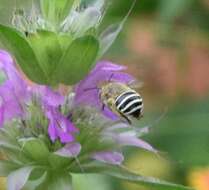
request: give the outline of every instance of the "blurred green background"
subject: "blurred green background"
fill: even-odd
[[[126,150],[127,155],[126,166],[144,175],[153,176],[179,183],[196,187],[199,190],[209,190],[209,78],[209,0],[137,0],[135,7],[122,32],[110,50],[104,57],[117,63],[123,64],[128,66],[128,72],[135,76],[138,80],[144,82],[144,87],[138,90],[144,98],[145,104],[145,116],[140,122],[140,127],[154,124],[150,134],[146,136],[146,140],[162,153],[158,156],[148,153],[141,150],[131,149]],[[84,175],[83,177],[75,176],[76,180],[75,185],[77,190],[143,190],[145,188],[118,181],[102,176],[90,176]],[[104,25],[122,20],[131,6],[132,1],[122,0],[108,0],[109,5],[107,13],[104,20]],[[15,0],[0,0],[0,22],[9,24],[15,5]],[[16,7],[31,7],[31,1],[27,0],[16,0]],[[164,113],[163,117],[158,123],[154,122]],[[83,0],[84,3],[88,3],[93,0]]]

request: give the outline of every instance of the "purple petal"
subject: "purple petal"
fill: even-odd
[[[125,84],[129,84],[133,82],[135,80],[131,75],[124,73],[120,73],[122,72],[118,73],[120,72],[116,73],[113,74],[115,75],[112,75],[111,80],[111,81],[120,82]]]
[[[0,69],[3,70],[7,78],[4,82],[0,87],[0,93],[1,103],[0,107],[1,111],[1,121],[0,123],[2,127],[3,123],[3,122],[11,119],[17,117],[23,117],[24,113],[24,104],[29,100],[30,94],[27,86],[19,74],[10,55],[6,52],[0,50]]]
[[[58,137],[56,130],[56,127],[54,121],[51,119],[50,119],[48,128],[48,132],[50,139],[54,142]]]
[[[118,143],[125,146],[133,146],[145,149],[146,150],[153,152],[157,152],[151,145],[144,141],[136,137],[136,133],[134,132],[123,132],[125,133],[121,133],[114,136],[114,138],[117,142]]]
[[[57,112],[58,120],[59,118],[59,123],[61,127],[61,129],[62,127],[64,131],[73,132],[78,132],[78,130],[71,121],[61,114],[62,113]]]
[[[1,111],[1,117],[2,117],[1,121],[5,120],[9,120],[16,117],[22,117],[23,115],[23,108],[21,106],[20,101],[16,96],[13,90],[13,87],[9,81],[7,81],[7,82],[0,86],[0,93],[1,103],[0,107]]]
[[[14,92],[17,97],[17,98],[22,99],[28,97],[28,95],[29,95],[27,90],[27,86],[21,77],[14,65],[14,63],[11,57],[8,53],[4,51],[0,51],[0,69],[2,69],[5,73],[7,75],[8,81],[10,81],[13,86],[13,88]]]
[[[106,117],[112,119],[110,120],[117,121],[119,119],[118,115],[117,115],[110,110],[109,108],[105,107],[103,111],[103,113]]]
[[[3,50],[0,50],[0,58],[2,61],[3,62],[12,62],[13,60],[11,56],[10,57],[9,53]]]
[[[114,165],[121,165],[124,159],[123,155],[121,153],[117,152],[114,152],[108,151],[106,152],[98,152],[93,155],[92,158],[97,160],[103,162]]]
[[[70,144],[71,143],[67,144],[62,148],[55,152],[55,154],[65,157],[74,157],[78,156],[81,150],[81,145],[78,143],[72,143]]]
[[[80,105],[90,105],[95,107],[99,109],[102,109],[102,105],[100,100],[99,95],[98,89],[94,89],[86,91],[85,89],[92,88],[92,87],[95,88],[95,86],[91,85],[93,86],[83,85],[85,86],[81,85],[83,86],[77,86],[76,91],[75,89],[76,96],[75,94],[74,104],[75,106]]]
[[[51,106],[56,107],[63,104],[64,102],[64,96],[63,96],[59,93],[54,91],[50,88],[46,86],[38,86],[38,89],[37,89],[39,93],[40,93],[42,97],[42,101],[46,104]]]
[[[73,123],[64,116],[55,108],[51,106],[45,105],[44,110],[46,115],[49,120],[48,135],[49,133],[50,138],[53,142],[57,139],[59,138],[62,143],[66,143],[73,142],[74,140],[74,136],[72,135],[76,132],[78,132],[78,130],[73,124]]]
[[[64,143],[69,143],[74,141],[75,140],[73,135],[71,133],[65,132],[61,130],[58,129],[57,132],[58,130],[58,135],[60,139],[60,142],[66,144]]]
[[[16,79],[17,73],[17,72],[14,65],[13,60],[9,54],[7,52],[3,51],[0,50],[0,69],[4,71],[7,76],[7,78],[13,80],[11,79]]]
[[[104,61],[106,60],[102,61],[101,61],[98,63],[97,64],[94,70],[100,70],[119,71],[125,70],[127,67],[122,65],[114,64],[108,61]]]

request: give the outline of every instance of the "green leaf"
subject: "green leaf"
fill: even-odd
[[[42,183],[43,183],[46,178],[46,173],[47,175],[46,171],[41,170],[43,171],[37,170],[33,170],[30,176],[30,177],[27,182],[24,186],[25,187],[21,190],[36,190],[37,187]],[[36,176],[36,178],[32,177],[34,176],[34,171],[37,172],[37,171],[39,172],[39,176]]]
[[[111,171],[105,172],[103,173],[114,177],[115,177],[119,179],[128,181],[134,183],[146,186],[154,189],[165,190],[191,190],[192,188],[187,187],[180,185],[179,185],[164,181],[151,177],[145,177],[131,172],[121,168],[120,169],[118,168],[120,170],[116,171]]]
[[[7,157],[8,160],[12,160],[14,163],[19,164],[17,165],[24,164],[30,162],[30,161],[25,155],[20,153],[22,151],[20,150],[22,149],[18,148],[19,149],[6,146],[2,146],[4,147],[0,147],[0,149],[3,155]]]
[[[83,175],[81,174],[75,174],[77,175],[72,175],[73,181],[73,188],[76,190],[120,190],[121,188],[113,188],[113,186],[111,182],[110,183],[111,179],[107,176],[95,174],[86,175],[88,174]],[[124,188],[121,189],[125,190],[124,189]]]
[[[69,13],[73,5],[74,1],[75,0],[40,0],[42,12],[45,18],[52,22],[56,24],[63,20]]]
[[[96,59],[99,48],[99,44],[97,40],[92,36],[83,36],[85,37],[78,38],[73,41],[68,48],[65,53],[62,57],[54,74],[55,80],[63,83],[67,85],[72,85],[84,78],[84,77],[90,70],[94,64]]]
[[[39,163],[47,164],[48,162],[49,151],[47,146],[46,146],[44,142],[39,139],[35,138],[26,138],[24,139],[20,139],[19,142],[22,146],[22,148],[23,152],[29,156],[31,158]]]
[[[60,58],[62,55],[62,50],[58,39],[58,35],[54,33],[49,31],[40,30],[35,34],[30,34],[28,38],[31,46],[33,49],[40,64],[42,68],[46,74],[50,82],[52,82],[50,79],[50,77],[55,68],[57,63],[59,62]],[[66,38],[66,43],[68,42]]]
[[[6,177],[13,171],[17,169],[18,169],[19,166],[17,164],[4,160],[0,160],[0,176],[2,177]]]
[[[19,164],[23,164],[28,162],[28,158],[25,155],[21,154],[20,155],[21,149],[19,145],[18,147],[18,141],[16,140],[17,136],[19,136],[20,135],[18,130],[16,129],[18,128],[10,127],[5,126],[4,128],[0,129],[0,149],[2,152],[8,159],[9,161],[10,159],[14,162]]]
[[[47,175],[44,182],[37,187],[36,190],[59,190],[71,190],[72,186],[72,176],[67,173],[60,171],[53,172],[49,171],[47,174]]]
[[[108,175],[117,178],[117,179],[134,183],[158,190],[193,190],[192,188],[186,187],[182,185],[179,185],[168,182],[151,177],[146,177],[132,172],[119,166],[112,166],[104,164],[90,164],[88,165],[82,165],[82,169],[86,172],[84,173],[98,173]]]
[[[7,148],[19,151],[19,147],[16,145],[16,141],[11,140],[9,137],[2,136],[4,135],[2,134],[6,134],[1,131],[0,132],[0,147]]]
[[[69,34],[61,34],[58,36],[58,40],[60,45],[63,52],[66,51],[73,39],[71,35]]]
[[[14,29],[0,24],[0,40],[8,51],[10,51],[15,57],[18,63],[25,74],[33,81],[37,83],[44,84],[48,83],[47,82],[47,78],[45,74],[40,66],[38,61],[31,47],[27,41],[18,31]]]
[[[33,171],[34,167],[32,166],[27,166],[29,167],[25,167],[17,170],[13,172],[8,176],[7,181],[7,186],[8,190],[18,190],[22,189],[28,180],[32,171]]]
[[[56,10],[55,14],[57,15],[57,20],[60,21],[61,21],[69,14],[72,7],[74,3],[74,0],[58,0],[60,1],[55,0],[56,2]]]
[[[54,153],[50,153],[49,157],[48,158],[50,165],[51,168],[58,169],[62,169],[68,166],[72,160],[72,159],[60,156]]]

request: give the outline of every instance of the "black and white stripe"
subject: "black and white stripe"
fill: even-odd
[[[128,91],[123,93],[116,98],[115,104],[118,111],[123,114],[127,116],[132,116],[136,118],[139,118],[141,115],[143,107],[143,101],[140,95],[134,91]]]

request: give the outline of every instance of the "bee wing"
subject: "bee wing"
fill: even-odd
[[[141,89],[144,85],[144,83],[140,81],[130,81],[132,82],[128,83],[128,86],[131,88],[137,89]]]

